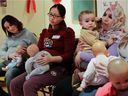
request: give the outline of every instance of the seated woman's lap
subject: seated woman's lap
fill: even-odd
[[[65,73],[64,75],[65,71],[64,73],[65,69],[61,67],[56,67],[47,72],[46,73],[31,77],[28,81],[25,81],[25,85],[28,85],[29,87],[29,84],[34,87],[33,85],[36,85],[34,84],[38,85],[39,88],[45,86],[54,84],[60,80],[65,77]]]
[[[8,71],[4,71],[3,72],[2,67],[4,67],[11,61],[5,61],[1,63],[0,66],[0,76],[5,76],[6,81],[6,85],[9,86],[11,80],[15,77],[21,73],[20,69],[16,67],[12,68],[11,67]]]
[[[46,73],[31,77],[29,80],[25,80],[26,72],[18,76],[11,81],[11,86],[12,92],[16,87],[17,89],[15,90],[24,90],[25,95],[27,93],[28,95],[28,92],[34,91],[34,92],[38,91],[41,87],[54,84],[60,80],[61,79],[65,77],[64,70],[65,72],[64,68],[60,67],[56,67],[47,72]],[[22,91],[21,94],[23,94]]]
[[[6,60],[0,63],[0,76],[5,76],[5,74],[6,72],[2,70],[2,67],[4,67],[11,61],[8,60]]]
[[[19,68],[15,67],[14,68],[10,68],[5,74],[6,82],[7,85],[9,85],[11,80],[15,77],[19,75],[20,73],[21,75],[21,72]]]
[[[10,70],[4,71],[3,72],[2,67],[5,67],[7,65],[9,65],[7,64],[11,61],[5,61],[1,63],[0,66],[0,76],[5,76],[6,80],[6,84],[8,85],[7,81],[8,82],[10,82],[11,79],[15,77],[21,73],[22,73],[21,68],[15,67],[8,69]]]
[[[92,51],[88,52],[82,52],[80,53],[80,57],[82,60],[83,61],[88,63],[88,61],[89,63],[91,59],[95,57],[94,56],[92,52]]]

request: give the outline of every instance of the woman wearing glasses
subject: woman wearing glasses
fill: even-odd
[[[42,57],[35,62],[39,63],[46,64],[52,63],[50,65],[50,71],[47,72],[43,74],[31,77],[29,80],[25,80],[26,73],[24,73],[13,79],[11,82],[10,88],[11,92],[11,96],[37,96],[37,91],[42,87],[48,85],[54,84],[68,75],[71,66],[71,62],[73,58],[73,53],[74,53],[73,49],[74,49],[75,36],[74,32],[71,28],[67,27],[64,20],[66,11],[64,6],[60,4],[54,4],[50,9],[48,14],[49,18],[49,25],[48,29],[43,29],[42,34],[41,32],[40,37],[38,42],[38,46],[41,52],[41,50],[43,50],[48,51],[51,55],[52,53],[52,57]]]

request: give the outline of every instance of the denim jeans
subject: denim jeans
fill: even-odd
[[[102,87],[100,86],[89,86],[86,88],[85,89],[82,93],[81,92],[79,96],[95,96],[96,92],[99,87]]]
[[[5,61],[1,63],[0,66],[0,76],[5,76],[5,80],[8,92],[10,95],[10,91],[9,88],[11,80],[15,77],[22,73],[21,69],[16,67],[11,68],[7,71],[6,72],[2,70],[2,67],[4,67],[11,61]]]

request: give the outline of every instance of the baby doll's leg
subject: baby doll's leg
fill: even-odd
[[[26,62],[25,65],[25,69],[28,74],[30,74],[31,73],[33,64],[28,62]]]
[[[41,65],[43,66],[36,68],[33,70],[32,71],[29,75],[29,79],[30,78],[33,76],[37,75],[42,74],[49,70],[50,66],[48,65],[43,65],[45,66]]]

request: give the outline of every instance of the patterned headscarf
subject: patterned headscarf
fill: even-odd
[[[120,4],[116,1],[113,3],[114,2],[110,2],[110,4],[108,5],[110,5],[108,9],[110,9],[112,13],[112,18],[113,22],[111,28],[113,30],[118,30],[122,28],[123,26],[124,28],[126,16],[125,15],[124,10]]]
[[[113,3],[114,2],[110,2],[109,6],[104,13],[108,10],[110,10],[112,13],[112,21],[113,19],[111,27],[107,30],[107,32],[104,31],[104,29],[99,30],[101,31],[100,34],[100,38],[101,40],[105,40],[105,41],[109,39],[110,38],[115,38],[115,40],[113,40],[119,42],[124,35],[125,31],[124,27],[125,25],[125,17],[126,19],[124,11],[120,4],[116,1]]]

